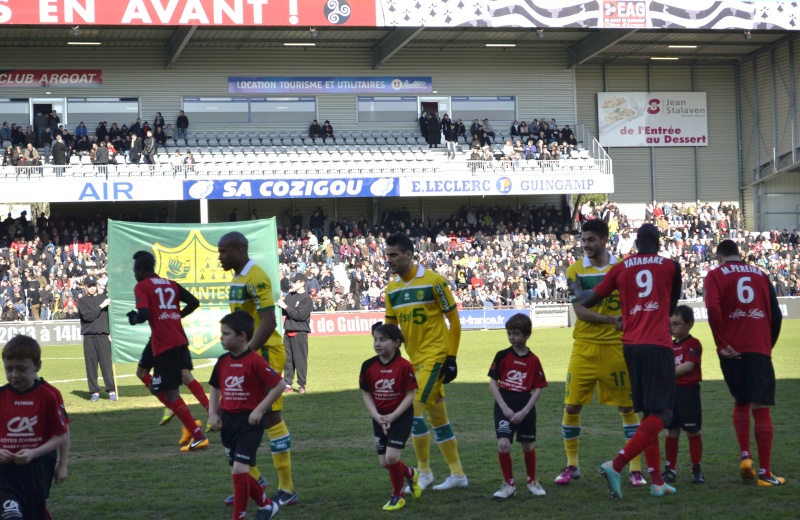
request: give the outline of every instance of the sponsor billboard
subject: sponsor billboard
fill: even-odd
[[[61,177],[59,178],[47,178],[46,182],[32,182],[16,181],[4,182],[0,195],[0,203],[37,202],[41,201],[54,202],[150,201],[179,200],[183,199],[183,187],[181,179],[163,178],[156,180],[141,180],[137,179],[113,181],[88,181],[73,177]]]
[[[370,177],[366,178],[281,179],[257,180],[183,180],[183,194],[180,198],[187,200],[212,199],[280,199],[303,198],[344,197],[389,197],[398,196],[398,179],[390,177],[383,178]]]
[[[432,82],[432,77],[401,77],[228,77],[228,93],[265,93],[288,94],[332,94],[336,93],[385,94],[431,93],[433,89]]]
[[[399,196],[404,197],[416,196],[495,195],[565,194],[576,193],[614,193],[614,175],[585,173],[573,174],[542,174],[506,176],[474,176],[466,177],[453,173],[434,178],[428,177],[399,177]]]
[[[599,92],[598,97],[598,120],[600,143],[605,147],[641,147],[708,146],[708,133],[706,92]]]
[[[643,0],[633,1],[599,0],[585,3],[574,0],[472,0],[468,2],[399,2],[395,0],[168,0],[6,0],[0,0],[0,24],[61,25],[141,25],[164,26],[196,25],[205,26],[290,26],[426,27],[431,28],[444,27],[597,28],[699,29],[780,30],[799,30],[795,20],[800,19],[800,4],[791,1],[718,0],[692,4],[684,0]]]
[[[51,69],[49,70],[0,70],[0,88],[13,88],[26,87],[30,88],[41,87],[82,87],[102,87],[102,70],[71,70]]]

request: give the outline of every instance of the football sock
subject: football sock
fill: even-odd
[[[151,374],[147,373],[139,379],[141,380],[148,389],[149,391],[152,379]],[[156,396],[159,400],[164,406],[169,408],[170,406],[169,402],[167,401],[165,393],[162,391],[157,394]]]
[[[453,475],[464,476],[464,472],[459,458],[457,446],[457,440],[448,419],[444,401],[431,405],[428,409],[428,415],[433,429],[437,444]]]
[[[657,433],[655,438],[644,450],[644,454],[651,480],[651,484],[658,486],[662,486],[665,483],[661,474],[660,443]]]
[[[209,401],[204,389],[202,385],[195,379],[187,386],[193,395],[204,408],[208,411]]]
[[[632,458],[641,453],[653,442],[658,443],[659,432],[664,428],[664,423],[660,418],[654,415],[650,415],[642,420],[640,425],[635,435],[618,454],[613,461],[613,469],[620,473]],[[658,458],[660,458],[660,449],[658,452]]]
[[[392,486],[392,496],[403,496],[404,476],[403,474],[402,463],[399,461],[395,463],[387,466]]]
[[[755,423],[754,428],[754,433],[758,451],[759,475],[771,475],[770,462],[771,464],[771,454],[773,435],[773,425],[771,420],[770,411],[768,407],[753,409],[753,415]]]
[[[232,477],[234,486],[233,519],[246,518],[248,501],[250,494],[249,486],[250,478],[249,474],[245,473],[233,474]]]
[[[194,439],[198,441],[203,439],[204,435],[200,427],[196,423],[188,407],[185,403],[182,398],[178,398],[176,401],[172,402],[169,406],[187,430],[191,432]]]
[[[291,437],[284,421],[266,430],[270,439],[270,449],[272,454],[274,466],[278,474],[279,481],[278,488],[289,493],[294,493],[294,488],[292,480],[291,465]]]
[[[579,449],[581,429],[581,418],[580,414],[570,414],[564,411],[562,422],[562,434],[564,441],[564,445],[567,458],[567,464],[575,467],[579,467]]]
[[[401,461],[403,473],[404,477],[409,479],[413,478],[414,474],[414,470],[413,468],[408,466],[404,463]]]
[[[667,436],[665,440],[665,467],[674,471],[676,470],[676,464],[679,447],[679,437],[673,437]],[[690,450],[691,452],[692,437],[689,437]]]
[[[503,477],[506,483],[514,487],[513,469],[513,465],[511,455],[508,451],[505,453],[498,451],[498,457]]]
[[[258,506],[259,507],[264,507],[271,504],[271,500],[270,500],[262,489],[257,480],[252,477],[248,472],[244,474],[248,479],[249,483],[248,485],[249,491],[249,495]]]
[[[259,469],[255,466],[250,466],[249,469],[249,473],[257,482],[261,477],[261,473]]]
[[[536,453],[535,448],[529,452],[524,452],[524,458],[526,467],[527,475],[527,483],[530,483],[536,480]]]
[[[689,436],[688,439],[691,462],[693,467],[697,464],[701,464],[703,446],[702,448],[702,434],[698,434],[693,436]]]
[[[742,457],[751,457],[750,442],[750,405],[748,404],[743,406],[735,405],[733,413],[733,422],[736,435],[739,445]]]
[[[412,440],[418,463],[418,471],[430,472],[430,441],[429,428],[423,416],[426,405],[418,401],[413,401],[414,415],[412,426]]]
[[[626,442],[633,438],[640,424],[639,417],[635,412],[632,411],[628,413],[620,414],[623,424],[623,430]],[[631,471],[641,471],[641,456],[637,455],[631,459],[629,469]]]

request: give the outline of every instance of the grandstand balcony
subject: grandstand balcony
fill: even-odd
[[[99,165],[92,164],[88,156],[72,156],[70,164],[62,166],[47,164],[40,166],[0,166],[0,179],[5,181],[34,182],[56,178],[101,179],[117,179],[149,177],[196,179],[253,178],[333,176],[350,177],[366,176],[375,177],[392,177],[415,176],[451,178],[491,175],[513,177],[567,175],[612,176],[612,161],[594,139],[592,149],[574,150],[569,158],[556,160],[482,161],[469,161],[467,150],[461,149],[454,160],[448,160],[444,148],[430,149],[420,145],[383,149],[358,145],[350,145],[310,148],[300,146],[286,147],[222,147],[194,149],[195,164],[179,164],[168,148],[157,155],[156,164],[129,164],[123,153],[118,156],[119,164]]]

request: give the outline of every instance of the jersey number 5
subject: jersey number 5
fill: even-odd
[[[160,304],[159,305],[159,309],[173,309],[177,308],[174,304],[176,294],[172,287],[164,288],[159,287],[155,289],[155,293],[158,295]],[[165,293],[167,298],[165,302],[165,300]]]

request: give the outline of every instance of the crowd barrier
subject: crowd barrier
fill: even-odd
[[[462,330],[493,329],[502,329],[507,319],[518,312],[529,313],[535,327],[567,327],[567,304],[543,304],[531,309],[516,310],[512,309],[485,309],[463,310],[459,312]],[[35,338],[42,346],[79,344],[82,340],[79,320],[51,321],[0,322],[0,346],[18,334],[24,334]],[[376,322],[385,320],[384,311],[354,311],[350,312],[312,313],[310,323],[313,336],[335,336],[359,334],[370,334],[372,325]]]
[[[520,312],[528,314],[532,319],[534,328],[553,327],[570,327],[574,325],[576,318],[571,305],[566,303],[536,304],[527,309],[472,309],[459,311],[462,330],[503,329],[507,320],[515,314]],[[82,342],[79,320],[52,321],[0,322],[0,346],[18,334],[24,334],[35,338],[43,346],[61,345],[73,345]],[[385,316],[382,311],[356,311],[352,312],[311,313],[312,336],[337,336],[359,334],[370,334],[372,325],[378,321],[383,321]],[[778,298],[784,319],[800,319],[800,297]],[[702,301],[695,302],[680,302],[693,308],[696,322],[707,322],[707,311]]]

